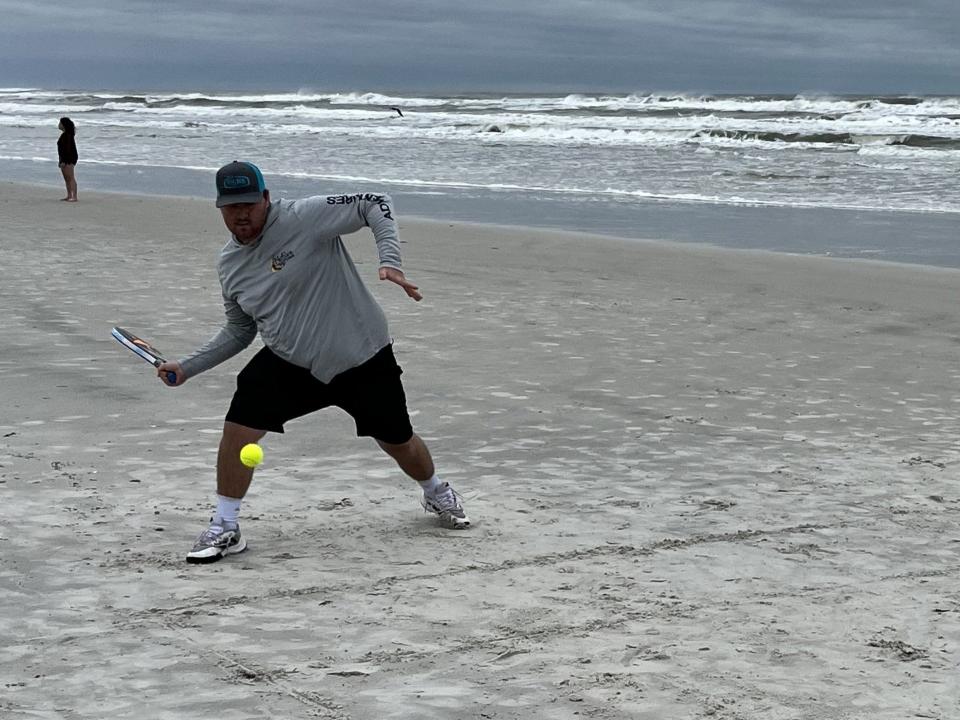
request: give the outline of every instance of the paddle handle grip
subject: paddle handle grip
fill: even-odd
[[[166,371],[166,377],[169,383],[176,384],[177,380],[177,374],[173,371]],[[164,361],[161,359],[155,361],[154,364],[157,368]]]

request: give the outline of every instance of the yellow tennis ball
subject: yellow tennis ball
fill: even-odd
[[[262,463],[264,455],[262,448],[257,444],[251,443],[244,446],[240,452],[240,459],[243,465],[252,468],[257,466]]]

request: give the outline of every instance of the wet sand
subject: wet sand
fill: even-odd
[[[416,487],[336,410],[305,418],[263,441],[266,457],[242,512],[250,551],[210,566],[187,566],[182,559],[212,507],[215,448],[236,372],[259,345],[177,389],[164,388],[149,368],[109,337],[115,323],[142,333],[171,356],[185,354],[217,330],[222,314],[214,263],[225,234],[212,202],[87,193],[73,206],[58,201],[60,189],[0,183],[0,217],[6,261],[0,299],[0,718],[154,718],[552,718],[887,719],[960,717],[960,572],[958,517],[960,271],[410,219],[400,209],[406,271],[426,295],[418,305],[395,286],[377,282],[374,245],[367,231],[349,237],[347,244],[388,314],[416,428],[429,443],[443,477],[461,491],[475,526],[467,532],[446,531],[419,510]]]

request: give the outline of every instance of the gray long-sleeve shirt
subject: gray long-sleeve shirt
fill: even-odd
[[[272,201],[264,230],[258,240],[245,246],[232,238],[221,251],[218,266],[227,322],[212,339],[180,362],[187,378],[218,365],[247,347],[259,331],[264,344],[283,359],[307,369],[322,382],[329,382],[335,375],[365,362],[390,342],[387,321],[382,310],[362,280],[340,237],[368,225],[372,229],[378,248],[380,267],[401,268],[398,232],[390,198],[386,195],[363,193],[351,195],[317,196],[299,200]]]

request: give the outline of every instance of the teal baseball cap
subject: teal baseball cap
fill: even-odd
[[[245,161],[234,161],[218,169],[216,176],[216,184],[217,192],[216,207],[221,207],[232,204],[251,203],[256,203],[261,200],[266,189],[262,173],[256,165]]]

